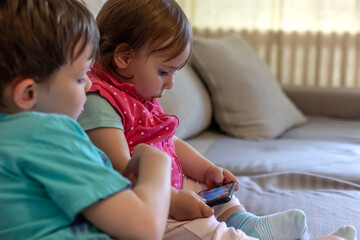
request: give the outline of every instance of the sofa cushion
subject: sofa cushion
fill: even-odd
[[[86,6],[92,13],[94,17],[96,17],[101,8],[106,1],[107,0],[88,0],[84,1],[84,2]]]
[[[360,184],[359,166],[360,158],[360,121],[353,121],[319,117],[309,117],[309,121],[303,125],[289,130],[278,139],[265,141],[250,141],[223,135],[219,135],[205,156],[216,165],[228,169],[236,176],[242,176],[266,174],[281,172],[300,172],[326,176],[340,179],[358,184]]]
[[[194,136],[209,127],[212,119],[212,109],[210,97],[205,87],[197,75],[189,65],[185,65],[180,71],[178,71],[174,77],[174,85],[172,89],[168,91],[166,91],[163,97],[159,99],[159,103],[163,108],[165,113],[175,114],[179,119],[179,125],[176,134],[177,137],[184,139]]]
[[[305,122],[306,118],[287,97],[282,91],[278,82],[264,61],[261,60],[253,49],[238,35],[232,35],[224,38],[216,39],[194,38],[194,43],[192,57],[193,65],[199,72],[209,89],[214,106],[215,118],[221,129],[228,134],[237,137],[254,140],[274,138],[280,135],[286,130],[294,126]]]

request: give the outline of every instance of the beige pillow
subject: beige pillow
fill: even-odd
[[[233,136],[242,138],[255,140],[275,138],[280,135],[286,130],[294,126],[305,122],[306,118],[286,96],[282,91],[278,82],[264,61],[261,60],[253,49],[238,35],[232,35],[224,38],[218,39],[195,38],[194,42],[192,59],[194,67],[198,70],[210,91],[214,106],[215,119],[223,131]]]
[[[212,109],[210,97],[203,84],[197,75],[189,65],[185,65],[181,70],[177,72],[174,78],[174,85],[172,89],[165,92],[164,96],[162,98],[158,99],[160,104],[163,108],[165,113],[175,114],[179,119],[179,125],[176,134],[176,136],[182,139],[186,139],[198,134],[210,126],[212,118]]]

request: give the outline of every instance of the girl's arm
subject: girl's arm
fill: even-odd
[[[162,239],[168,214],[170,201],[170,176],[171,160],[166,154],[157,149],[144,144],[140,144],[134,148],[133,156],[128,165],[128,168],[137,168],[139,173],[136,186],[132,189],[124,190],[90,206],[83,210],[83,215],[91,222],[100,229],[110,235],[116,238],[135,239]]]
[[[103,151],[109,158],[114,168],[119,172],[123,174],[128,162],[130,158],[129,150],[126,139],[124,133],[121,129],[113,128],[102,127],[86,131],[93,144],[97,147]],[[185,175],[186,175],[200,182],[205,182],[204,178],[207,170],[212,166],[216,166],[208,160],[188,144],[180,139],[176,137],[173,138],[174,141],[176,154],[181,163]]]
[[[87,133],[93,143],[108,156],[114,168],[123,175],[131,180],[133,184],[136,182],[137,176],[136,171],[129,171],[126,167],[129,161],[130,157],[129,149],[127,143],[124,133],[121,129],[113,128],[97,128],[92,130],[87,131]],[[187,220],[202,217],[210,217],[213,213],[212,209],[205,204],[195,193],[189,191],[179,190],[179,191],[172,187],[171,194],[171,203],[169,215],[178,220]]]
[[[176,137],[173,138],[175,147],[175,151],[178,158],[181,163],[182,168],[185,175],[203,183],[205,182],[205,175],[207,170],[211,167],[215,165],[203,156],[200,153],[187,143],[180,139]]]
[[[86,131],[86,132],[94,145],[103,151],[107,155],[111,162],[115,170],[121,173],[123,173],[127,165],[130,158],[129,148],[123,131],[122,129],[102,127]]]
[[[210,161],[193,148],[193,147],[184,141],[176,137],[173,138],[176,154],[182,166],[185,175],[205,184],[209,187],[215,187],[215,186],[234,181],[238,183],[236,189],[236,191],[239,187],[239,183],[235,176],[227,170],[217,166]]]

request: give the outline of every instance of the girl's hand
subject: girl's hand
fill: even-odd
[[[179,221],[190,220],[199,218],[210,217],[214,212],[212,208],[208,206],[200,196],[194,192],[189,190],[177,190],[173,188],[172,191],[170,209],[170,216]]]
[[[239,189],[239,183],[237,179],[232,173],[227,170],[222,168],[215,165],[211,165],[206,172],[204,177],[205,181],[204,182],[209,188],[213,188],[217,186],[225,184],[231,182],[236,182],[237,184],[235,191]]]

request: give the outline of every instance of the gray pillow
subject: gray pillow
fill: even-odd
[[[186,139],[198,134],[210,126],[212,118],[212,109],[210,97],[203,84],[197,75],[189,65],[185,65],[180,71],[178,71],[174,77],[174,85],[172,89],[166,92],[162,98],[158,99],[160,104],[163,108],[165,113],[175,114],[179,119],[179,125],[176,134],[176,136],[182,139]]]
[[[275,138],[280,135],[286,130],[296,125],[306,122],[306,118],[287,97],[282,91],[278,82],[266,64],[246,42],[238,35],[232,35],[227,37],[218,39],[194,38],[194,43],[192,57],[193,64],[200,74],[210,91],[210,94],[213,101],[215,120],[224,132],[236,137],[254,140]]]

